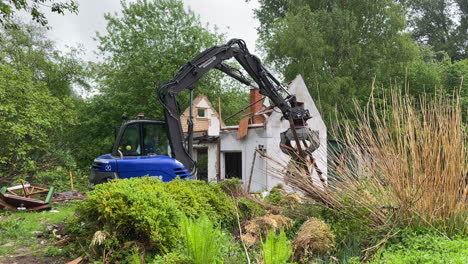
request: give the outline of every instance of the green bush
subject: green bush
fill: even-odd
[[[170,248],[176,246],[178,239],[178,224],[181,218],[181,213],[174,198],[165,190],[165,186],[159,182],[148,178],[143,179],[135,179],[114,181],[110,183],[98,185],[94,191],[90,192],[88,197],[78,206],[77,211],[85,221],[86,227],[95,230],[93,231],[103,230],[111,234],[116,234],[118,241],[129,241],[133,240],[140,241],[146,244],[151,248],[157,248],[162,252],[168,252]]]
[[[392,244],[380,250],[376,255],[374,259],[371,263],[376,264],[384,264],[388,263],[397,264],[428,263],[439,264],[460,264],[468,263],[468,238],[458,238],[451,240],[448,239],[439,235],[430,234],[427,233],[422,235],[411,235],[403,238],[400,243]]]
[[[283,192],[283,186],[280,184],[278,184],[271,189],[269,193],[265,198],[265,201],[269,202],[271,204],[281,206],[279,205],[283,205],[282,200],[283,202],[284,196],[282,192]]]
[[[220,190],[219,186],[211,185],[198,181],[185,181],[177,180],[165,183],[155,179],[146,177],[121,180],[117,180],[104,184],[97,185],[95,189],[88,194],[88,198],[82,201],[77,209],[80,218],[78,222],[84,222],[83,231],[79,231],[90,239],[89,234],[98,231],[102,231],[109,234],[101,246],[113,248],[123,245],[129,241],[136,241],[143,244],[145,248],[160,254],[164,254],[178,247],[181,236],[180,228],[182,216],[185,215],[196,218],[205,215],[210,219],[217,222],[222,220],[229,224],[234,218],[234,205],[232,200]]]
[[[71,189],[70,182],[70,170],[66,168],[61,166],[57,166],[44,171],[40,171],[35,173],[33,177],[30,178],[30,184],[37,185],[54,186],[57,192],[67,191]],[[88,175],[89,171],[85,171],[77,169],[72,169],[73,177],[73,185],[75,190],[84,191],[88,190]]]
[[[243,221],[257,217],[265,215],[266,211],[264,207],[263,207],[259,204],[255,202],[245,198],[239,198],[238,201],[238,208],[241,215],[241,220]]]
[[[246,194],[246,191],[243,189],[241,180],[236,178],[232,178],[234,179],[226,179],[218,183],[218,184],[223,191],[227,194],[231,196],[237,197],[242,196]]]
[[[192,180],[188,181],[177,180],[162,184],[165,185],[166,191],[172,195],[181,211],[188,217],[197,218],[205,214],[211,220],[217,223],[221,222],[222,226],[231,226],[234,222],[234,218],[235,206],[232,200],[225,194],[224,194],[219,185],[215,184],[208,184],[203,181],[198,181]]]

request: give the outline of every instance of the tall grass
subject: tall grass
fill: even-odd
[[[194,264],[211,264],[222,263],[224,246],[223,244],[225,239],[220,229],[214,226],[214,225],[208,217],[203,216],[196,220],[193,220],[183,216],[181,228],[182,228],[184,244],[187,256],[192,259]]]
[[[395,225],[421,225],[435,227],[445,231],[468,234],[468,217],[467,156],[466,133],[463,126],[460,97],[428,99],[424,97],[414,100],[395,92],[377,106],[372,99],[367,108],[356,107],[357,125],[346,124],[338,134],[345,146],[345,154],[335,159],[341,160],[334,170],[335,178],[330,179],[327,187],[318,186],[313,184],[309,173],[300,166],[289,165],[281,173],[289,185],[302,192],[316,201],[336,211],[352,213],[365,212],[372,226]]]

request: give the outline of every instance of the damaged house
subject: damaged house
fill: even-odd
[[[250,107],[250,116],[244,118],[235,126],[226,126],[219,114],[213,107],[207,96],[201,95],[194,99],[193,105],[194,137],[194,145],[193,158],[198,162],[199,168],[197,176],[199,180],[216,181],[231,178],[238,178],[242,180],[244,187],[250,191],[258,191],[269,190],[276,185],[282,182],[276,175],[281,166],[271,160],[262,157],[267,156],[286,165],[290,158],[280,150],[280,133],[289,128],[289,122],[282,119],[282,113],[276,108],[265,110],[269,105],[268,99],[261,100],[262,96],[257,89],[250,89],[250,104],[259,101]],[[318,132],[320,146],[312,153],[318,167],[322,172],[325,179],[327,174],[327,129],[301,76],[297,76],[288,86],[289,92],[296,95],[297,101],[304,103],[304,107],[309,110],[312,117],[307,123],[309,128]],[[188,107],[181,116],[184,133],[188,131],[187,120],[190,111]],[[316,184],[321,184],[316,171],[312,176]]]

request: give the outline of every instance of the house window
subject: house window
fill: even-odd
[[[242,152],[226,152],[224,153],[225,173],[225,178],[228,179],[237,178],[242,180]]]
[[[207,117],[206,114],[206,109],[202,108],[198,108],[197,111],[197,117],[205,118]]]

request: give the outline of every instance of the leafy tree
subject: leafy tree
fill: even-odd
[[[121,16],[106,15],[107,24],[107,35],[97,35],[100,42],[99,48],[104,58],[100,74],[101,80],[100,85],[103,96],[112,100],[114,105],[118,105],[119,111],[115,113],[118,120],[122,115],[129,116],[139,112],[144,112],[153,117],[162,117],[162,109],[156,98],[156,89],[159,85],[172,79],[179,67],[204,49],[213,45],[219,40],[219,36],[211,33],[203,27],[193,12],[185,10],[181,1],[177,0],[165,0],[161,1],[139,1],[129,4],[123,3]],[[215,84],[215,79],[209,76],[201,81],[197,90],[214,94],[220,91],[219,82]],[[186,106],[188,101],[182,101]]]
[[[5,25],[9,25],[14,24],[13,19],[14,14],[18,11],[23,10],[29,13],[34,21],[42,25],[42,26],[46,26],[48,22],[44,14],[43,8],[45,7],[50,9],[51,12],[54,12],[62,15],[66,12],[77,13],[78,11],[78,6],[75,0],[68,0],[63,2],[51,0],[6,0],[0,2],[0,24]]]
[[[140,0],[132,3],[122,2],[122,15],[116,15],[108,14],[104,17],[107,21],[107,34],[98,35],[99,47],[104,62],[96,67],[100,94],[95,96],[86,102],[82,111],[83,117],[81,122],[83,129],[76,139],[80,146],[82,164],[88,164],[98,155],[108,152],[113,141],[112,127],[122,121],[122,116],[133,117],[139,112],[143,112],[147,117],[163,119],[163,109],[156,96],[157,88],[163,83],[171,80],[182,65],[205,49],[219,43],[223,39],[220,35],[208,31],[193,12],[184,8],[182,1],[178,0],[144,1]],[[222,83],[219,72],[211,72],[200,80],[194,93],[195,98],[200,93],[205,93],[215,104],[219,95],[227,104],[228,109],[239,102],[237,96],[243,96],[228,84]],[[183,92],[178,98],[182,111],[189,105],[188,92]]]
[[[74,147],[78,147],[70,140],[70,134],[74,134],[78,126],[77,121],[78,113],[77,108],[83,102],[75,88],[88,88],[88,77],[86,64],[78,58],[79,50],[72,50],[67,53],[59,52],[52,41],[46,38],[44,29],[35,25],[28,25],[15,21],[16,27],[0,27],[0,66],[2,66],[0,92],[0,144],[3,148],[0,152],[0,174],[7,176],[11,179],[16,175],[21,176],[33,175],[35,172],[48,170],[57,166],[71,167],[75,165]]]
[[[261,24],[259,31],[262,45],[267,54],[267,60],[283,73],[288,82],[298,74],[302,75],[312,95],[316,100],[324,118],[328,121],[338,112],[346,114],[352,111],[354,98],[362,103],[366,102],[370,93],[373,77],[377,84],[399,81],[405,75],[405,68],[418,57],[418,49],[409,34],[402,33],[406,27],[405,18],[405,11],[402,6],[393,0],[372,1],[348,0],[325,1],[321,0],[262,0],[256,14]],[[268,10],[278,10],[270,14]]]
[[[51,95],[43,83],[38,83],[34,81],[30,72],[25,68],[18,70],[0,62],[0,176],[11,178],[17,175],[24,175],[37,170],[45,169],[50,166],[67,163],[65,155],[67,150],[64,146],[63,136],[68,126],[76,123],[76,114],[72,98],[65,98],[61,100]]]
[[[64,53],[57,50],[54,43],[46,37],[46,33],[44,29],[34,25],[30,25],[15,21],[16,27],[3,27],[0,31],[0,61],[18,70],[26,68],[30,71],[32,80],[36,82],[43,82],[53,95],[59,97],[68,96],[76,94],[75,88],[80,88],[89,89],[87,68],[85,63],[79,58],[81,50],[72,47],[69,52]]]
[[[468,2],[461,0],[409,0],[404,2],[407,4],[408,11],[409,27],[413,34],[414,39],[421,44],[426,44],[432,46],[435,51],[445,51],[454,61],[468,58]]]

